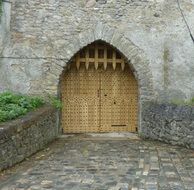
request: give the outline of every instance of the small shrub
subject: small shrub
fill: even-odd
[[[0,93],[0,122],[3,122],[9,120],[14,119],[20,116],[25,114],[30,111],[43,105],[44,103],[44,102],[41,98],[37,97],[32,97],[18,94],[14,94],[10,92]]]
[[[61,109],[62,107],[62,103],[57,97],[49,96],[51,95],[48,96],[49,102],[50,104],[57,109]]]
[[[8,120],[8,112],[0,110],[0,122],[2,122]]]
[[[26,114],[28,110],[27,109],[20,106],[16,104],[9,104],[5,106],[3,112],[4,110],[7,114],[8,119],[10,120],[15,118],[21,115],[22,115]]]

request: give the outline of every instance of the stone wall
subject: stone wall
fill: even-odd
[[[0,91],[9,90],[30,94],[50,94],[54,95],[58,94],[60,74],[64,71],[72,56],[85,46],[96,40],[102,40],[113,46],[125,56],[135,75],[139,86],[139,130],[141,134],[143,116],[142,118],[142,113],[143,105],[148,101],[165,101],[170,102],[175,99],[189,99],[194,96],[194,45],[185,22],[181,13],[180,6],[184,14],[191,31],[194,35],[194,0],[181,0],[179,5],[177,0],[70,0],[48,0],[44,1],[36,0],[10,0],[4,3],[3,21],[0,25]]]
[[[57,94],[59,77],[61,73],[71,57],[80,49],[97,39],[101,39],[113,45],[127,57],[136,74],[140,89],[144,90],[141,100],[144,96],[150,96],[154,90],[154,99],[160,100],[183,99],[188,99],[194,95],[194,61],[194,45],[182,16],[176,0],[101,0],[97,1],[93,0],[59,0],[53,1],[25,0],[9,0],[4,6],[11,6],[11,12],[8,8],[4,10],[3,18],[7,18],[5,23],[0,26],[6,33],[7,40],[3,44],[4,48],[1,48],[0,69],[0,89],[9,89],[29,94],[43,94],[48,93],[53,94]],[[192,33],[194,33],[194,4],[193,0],[181,0],[180,4]]]
[[[22,117],[19,119],[4,123],[0,124],[0,171],[9,167],[23,160],[39,150],[43,148],[50,142],[55,139],[58,133],[57,122],[57,112],[54,108],[48,107],[43,107]]]
[[[194,149],[194,106],[180,106],[172,104],[167,104],[149,103],[151,104],[144,105],[143,113],[142,114],[144,119],[143,120],[142,136],[145,138],[149,138],[166,142],[175,145],[179,145]]]

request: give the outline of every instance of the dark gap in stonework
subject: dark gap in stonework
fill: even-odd
[[[106,4],[107,2],[107,0],[97,0],[95,1],[101,4]]]

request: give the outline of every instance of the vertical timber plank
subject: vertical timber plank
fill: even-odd
[[[86,50],[86,60],[85,62],[86,68],[87,71],[89,67],[89,47],[87,47]]]
[[[108,69],[107,68],[107,46],[105,44],[104,51],[104,65],[103,63],[104,67],[104,70]]]
[[[112,58],[113,62],[112,63],[114,71],[116,68],[116,52],[117,51],[113,50],[113,60]]]
[[[97,71],[98,67],[98,44],[95,44],[95,68]]]
[[[76,58],[76,65],[78,71],[80,67],[80,55],[81,54],[77,53]]]

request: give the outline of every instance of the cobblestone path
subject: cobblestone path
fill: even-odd
[[[45,190],[49,189],[58,190],[157,190],[194,190],[194,151],[178,147],[151,141],[119,139],[105,139],[77,138],[73,137],[68,139],[60,138],[50,145],[45,150],[41,151],[22,163],[7,171],[1,172],[0,181],[0,190]]]

